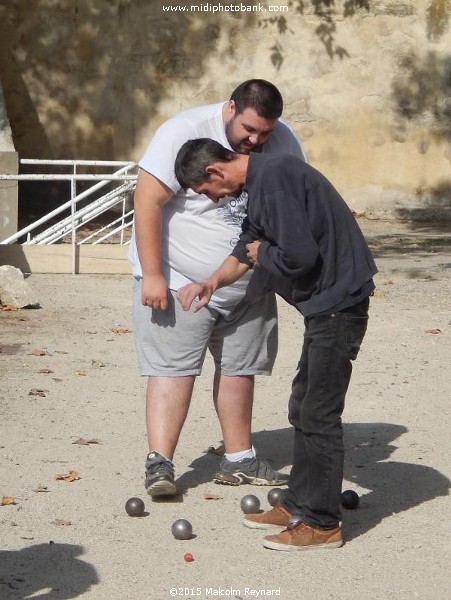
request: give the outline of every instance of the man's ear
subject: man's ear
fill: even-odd
[[[223,179],[224,177],[223,169],[221,167],[219,163],[212,163],[214,164],[208,165],[205,169],[205,171],[210,177],[215,176],[219,177],[219,178]]]
[[[234,100],[229,100],[227,104],[226,111],[227,114],[229,118],[230,118],[234,117],[236,110],[236,106]]]

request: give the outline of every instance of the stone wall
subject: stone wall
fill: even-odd
[[[284,115],[304,141],[311,162],[331,179],[356,211],[420,217],[441,208],[444,216],[449,208],[451,145],[451,57],[450,0],[284,0],[259,3],[250,0],[201,3],[145,0],[35,0],[10,0],[0,7],[0,69],[15,145],[21,157],[48,158],[138,159],[156,127],[166,118],[184,108],[225,99],[238,83],[253,76],[272,80],[282,91],[286,105]],[[243,10],[266,6],[266,11]],[[174,10],[165,11],[162,6],[172,6]],[[195,5],[204,10],[190,10]]]
[[[9,180],[0,180],[0,240],[4,239],[13,234],[17,231],[18,215],[18,186],[17,181]],[[0,173],[18,174],[18,155],[14,149],[10,125],[7,117],[5,104],[0,80]]]

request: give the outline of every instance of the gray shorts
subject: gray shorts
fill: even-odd
[[[184,311],[176,298],[175,292],[170,291],[169,300],[169,307],[167,311],[155,310],[141,304],[141,279],[135,279],[134,287],[133,320],[134,337],[141,375],[169,377],[178,376],[195,376],[200,375],[207,348],[213,356],[216,371],[227,376],[239,376],[263,374],[270,375],[276,357],[278,340],[276,299],[273,293],[268,293],[254,303],[243,301],[231,312],[225,316],[207,306],[196,313],[189,311]]]

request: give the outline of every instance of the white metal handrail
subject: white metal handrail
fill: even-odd
[[[58,241],[70,232],[74,227],[75,231],[85,224],[113,207],[124,200],[125,195],[133,190],[133,183],[125,183],[114,190],[104,195],[76,212],[73,217],[70,215],[56,224],[51,226],[28,241],[27,244],[52,244]]]
[[[70,181],[70,199],[43,217],[0,242],[0,244],[12,244],[27,235],[26,244],[52,244],[60,240],[70,233],[72,248],[72,269],[75,274],[76,258],[75,247],[113,227],[113,230],[92,242],[96,244],[109,238],[116,233],[120,233],[120,243],[124,245],[124,230],[133,224],[133,209],[126,214],[125,209],[126,202],[135,185],[137,175],[129,173],[136,168],[136,163],[129,161],[52,160],[21,159],[20,164],[72,167],[72,173],[32,174],[0,174],[0,180],[35,181]],[[76,231],[84,225],[120,203],[122,204],[122,216],[105,225],[83,240],[77,242]],[[96,196],[92,202],[80,209],[76,208],[79,201],[87,199],[111,182],[118,182],[119,186],[100,197]],[[113,174],[81,174],[76,171],[79,166],[88,167],[119,167]],[[32,236],[32,232],[64,212],[70,210],[70,215],[36,235]],[[95,183],[82,193],[77,194],[76,185],[77,181],[90,181]]]
[[[71,183],[71,199],[38,220],[0,242],[2,244],[8,244],[13,243],[55,217],[70,208],[74,214],[75,205],[80,201],[86,198],[106,185],[111,181],[136,180],[136,175],[128,175],[127,172],[130,168],[135,168],[135,163],[120,163],[112,161],[48,161],[40,160],[22,159],[20,162],[24,164],[61,165],[75,165],[110,166],[120,164],[125,165],[113,174],[91,175],[81,175],[76,173],[70,174],[22,174],[4,175],[0,174],[0,179],[24,181],[29,180],[39,181],[58,180],[69,180]],[[99,181],[87,190],[77,195],[75,192],[75,182],[79,180]],[[29,238],[26,243],[32,243]],[[105,211],[101,211],[97,214],[100,214]]]
[[[96,245],[108,239],[117,233],[121,233],[121,245],[127,245],[128,241],[124,243],[123,237],[123,233],[125,229],[131,226],[133,222],[134,210],[123,213],[120,217],[108,224],[94,232],[80,241],[79,245],[85,244],[117,223],[121,223],[121,225],[113,229],[107,234],[92,242],[93,245]],[[128,221],[125,219],[129,219]]]

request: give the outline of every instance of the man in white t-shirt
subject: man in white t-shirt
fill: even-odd
[[[252,301],[245,296],[252,273],[218,292],[211,299],[208,310],[195,313],[183,311],[175,298],[176,291],[188,283],[204,279],[219,266],[232,250],[241,231],[241,224],[246,215],[246,197],[226,198],[215,204],[205,196],[181,189],[174,174],[174,164],[178,149],[189,139],[208,137],[239,153],[261,152],[290,153],[306,160],[304,150],[290,127],[279,118],[283,108],[282,96],[274,85],[260,78],[243,82],[233,93],[229,101],[187,110],[166,121],[156,132],[139,164],[140,168],[135,195],[135,225],[129,255],[135,279],[133,320],[135,340],[141,375],[147,376],[146,415],[149,450],[146,461],[145,487],[150,496],[169,496],[177,493],[174,477],[173,455],[189,409],[195,378],[200,374],[207,347],[212,354],[215,364],[213,399],[222,430],[225,453],[213,482],[225,484],[279,485],[286,483],[288,476],[277,472],[265,461],[257,457],[251,441],[251,423],[255,374],[271,374],[277,350],[277,314],[274,293],[265,293]]]

